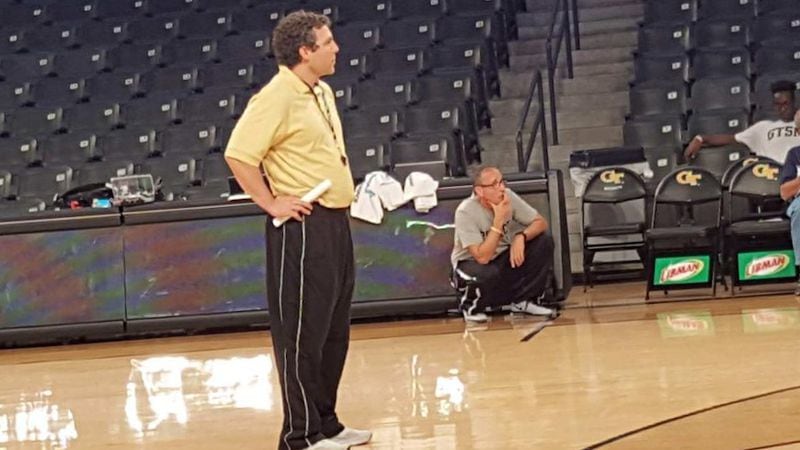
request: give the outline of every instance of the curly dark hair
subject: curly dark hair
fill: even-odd
[[[795,91],[797,87],[796,83],[788,80],[779,80],[771,84],[770,89],[773,94],[784,92],[789,93],[793,98],[795,95]]]
[[[289,14],[282,19],[273,31],[272,44],[273,52],[278,64],[293,67],[302,61],[298,52],[301,47],[316,48],[316,40],[313,30],[325,26],[332,26],[329,18],[320,14],[299,10]]]

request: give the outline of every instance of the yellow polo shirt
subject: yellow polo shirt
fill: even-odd
[[[345,149],[341,122],[336,108],[334,95],[329,85],[320,81],[314,90],[287,67],[279,66],[279,72],[258,93],[251,98],[242,116],[237,122],[225,151],[226,156],[255,167],[262,165],[267,176],[273,195],[290,195],[301,197],[326,178],[331,180],[333,186],[318,199],[319,203],[325,207],[340,208],[348,207],[354,198],[354,186]]]

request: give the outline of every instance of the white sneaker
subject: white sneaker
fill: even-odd
[[[554,311],[548,308],[537,305],[531,301],[522,301],[524,302],[514,303],[510,305],[510,311],[514,313],[523,313],[533,315],[551,315]]]
[[[470,322],[483,323],[488,321],[488,317],[487,314],[480,312],[470,314],[467,310],[462,310],[462,314],[465,321]]]
[[[328,439],[329,440],[341,445],[348,447],[362,445],[368,443],[372,436],[372,432],[367,430],[361,430],[350,428],[345,428],[340,433],[333,437]]]
[[[331,439],[324,439],[317,442],[310,447],[307,448],[307,450],[347,450],[350,446],[342,444],[336,442]]]

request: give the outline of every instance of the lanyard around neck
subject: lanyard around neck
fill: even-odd
[[[343,165],[347,165],[347,159],[342,149],[333,121],[332,113],[329,105],[326,99],[324,89],[318,85],[313,86],[315,87],[310,87],[310,92],[314,99],[318,110],[323,117],[330,130],[335,143],[341,154],[341,160]],[[317,90],[319,91],[319,95],[317,95]],[[321,102],[319,97],[322,97]]]

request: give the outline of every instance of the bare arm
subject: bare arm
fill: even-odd
[[[302,215],[310,214],[312,207],[309,203],[303,202],[298,198],[290,196],[273,196],[265,182],[259,168],[252,166],[230,157],[224,157],[237,181],[246,193],[251,197],[252,201],[273,217],[281,218],[289,216],[297,220],[302,220]]]
[[[540,216],[536,216],[532,222],[522,231],[516,234],[513,239],[510,249],[510,255],[509,253],[510,263],[512,268],[521,267],[525,260],[525,246],[527,241],[535,238],[543,233],[547,230],[547,222]]]
[[[548,224],[547,223],[542,216],[538,216],[521,232],[525,236],[525,240],[528,241],[533,239],[546,232],[548,228]]]
[[[488,264],[493,258],[500,241],[503,236],[502,231],[502,224],[498,227],[496,223],[492,226],[501,232],[490,230],[483,242],[481,244],[469,246],[468,249],[472,257],[480,264]]]
[[[734,135],[726,134],[724,135],[698,135],[693,138],[687,146],[685,152],[685,156],[688,158],[693,158],[702,147],[713,147],[733,144],[737,142]]]
[[[796,178],[781,184],[780,187],[780,193],[782,200],[789,201],[797,195],[798,191],[800,191],[800,178]]]
[[[702,135],[703,142],[704,146],[720,146],[732,144],[736,143],[735,136],[731,134],[722,134],[720,135]]]

